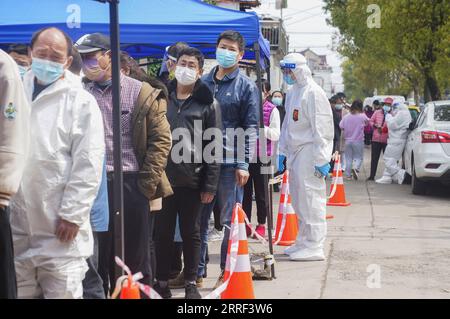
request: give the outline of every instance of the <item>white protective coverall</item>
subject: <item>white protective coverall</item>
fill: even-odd
[[[96,197],[101,180],[105,148],[102,116],[95,98],[82,88],[79,80],[70,71],[65,71],[64,76],[41,92],[34,101],[31,101],[34,84],[34,74],[30,71],[24,76],[24,87],[31,106],[31,142],[29,156],[19,191],[13,201],[11,209],[11,217],[19,298],[82,298],[82,282],[87,269],[86,259],[93,254],[93,238],[89,219],[91,208]],[[60,218],[79,226],[79,231],[73,242],[63,243],[55,235],[57,222]]]
[[[388,141],[384,156],[385,168],[383,176],[375,182],[385,184],[391,184],[393,181],[402,184],[404,179],[405,171],[401,169],[399,162],[402,156],[406,143],[409,132],[408,129],[412,119],[408,108],[405,104],[401,103],[394,106],[393,114],[386,114],[386,122],[388,129]]]
[[[285,250],[292,260],[324,260],[323,245],[327,234],[326,213],[326,184],[324,178],[315,176],[315,166],[322,166],[330,162],[332,152],[334,132],[332,110],[324,90],[316,84],[307,65],[303,55],[296,53],[291,53],[284,58],[283,62],[295,64],[296,68],[292,70],[296,78],[296,82],[287,93],[285,106],[286,114],[282,128],[280,143],[280,152],[287,157],[287,168],[290,173],[290,183],[289,187],[293,206],[299,218],[299,234],[294,245]]]

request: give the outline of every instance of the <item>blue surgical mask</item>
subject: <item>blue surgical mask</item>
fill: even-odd
[[[281,106],[283,101],[284,100],[280,97],[276,97],[272,98],[272,103],[277,106]]]
[[[386,112],[390,112],[391,111],[391,107],[389,106],[385,106],[387,105],[383,106],[383,110]]]
[[[343,109],[343,105],[341,104],[336,104],[335,107],[336,110],[342,110]]]
[[[288,85],[292,85],[295,84],[295,81],[290,74],[285,74],[284,73],[283,78],[286,84],[287,83]]]
[[[32,63],[31,68],[34,74],[39,81],[44,85],[48,85],[56,81],[63,75],[64,71],[64,64],[59,63],[47,60],[32,57]]]
[[[225,49],[218,48],[216,51],[216,59],[219,65],[225,69],[230,68],[237,64],[237,59],[238,53]]]
[[[25,67],[25,66],[18,65],[19,73],[22,79],[23,79],[23,78],[25,74],[29,69],[29,67]]]

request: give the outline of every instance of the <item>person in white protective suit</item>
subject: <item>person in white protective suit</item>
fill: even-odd
[[[388,130],[388,143],[384,155],[385,169],[382,177],[376,181],[376,183],[383,184],[390,184],[396,181],[399,185],[403,183],[405,175],[405,170],[400,167],[399,162],[402,156],[406,143],[409,132],[409,126],[412,120],[408,107],[402,103],[393,104],[392,110],[385,106],[384,109],[386,116],[386,122]]]
[[[289,255],[291,260],[298,261],[325,260],[323,247],[327,232],[326,215],[326,188],[325,177],[329,174],[334,132],[332,110],[325,92],[314,81],[310,70],[303,55],[296,53],[290,53],[281,62],[285,83],[292,85],[287,93],[285,106],[286,114],[282,128],[280,143],[280,152],[287,157],[287,168],[290,173],[290,183],[289,188],[292,199],[292,204],[299,218],[299,233],[294,245],[285,250],[285,254]]]
[[[47,28],[36,33],[31,40],[32,69],[24,75],[24,88],[31,107],[30,123],[31,143],[25,170],[19,191],[11,204],[11,220],[15,254],[15,261],[19,298],[82,298],[82,281],[87,270],[86,259],[93,254],[93,240],[89,217],[101,180],[105,146],[102,116],[96,100],[82,88],[77,78],[67,70],[71,63],[70,51],[72,44],[68,36],[56,28]]]

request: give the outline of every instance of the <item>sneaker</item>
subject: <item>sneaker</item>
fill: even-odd
[[[221,241],[223,240],[224,235],[223,231],[220,231],[215,228],[213,228],[208,234],[208,242]]]
[[[201,299],[202,297],[199,292],[196,285],[194,284],[187,284],[185,287],[185,299]]]
[[[183,270],[175,279],[172,279],[168,281],[168,287],[172,289],[180,289],[184,288],[185,285],[184,272]]]
[[[293,261],[321,261],[325,260],[325,258],[324,253],[322,249],[309,249],[306,248],[299,250],[291,254],[290,255],[290,260]]]
[[[159,282],[157,281],[153,286],[152,288],[164,299],[168,299],[172,297],[172,294],[170,289],[168,285],[167,286],[163,288],[161,287]]]
[[[287,255],[289,255],[301,249],[302,247],[301,245],[295,244],[291,246],[290,246],[284,250],[284,254]]]
[[[221,285],[224,283],[224,270],[222,270],[220,275],[214,287],[214,289],[216,289]]]
[[[352,175],[354,179],[354,180],[358,180],[358,170],[354,169],[352,169]]]
[[[379,179],[375,181],[378,184],[391,184],[392,182],[392,178],[387,176],[384,176]]]
[[[345,176],[344,179],[348,181],[352,181],[353,179],[353,177],[351,176]]]
[[[373,177],[369,177],[365,180],[368,181],[373,181],[376,179]]]
[[[265,232],[266,230],[265,225],[258,225],[256,228],[256,233],[259,233],[257,234],[264,238],[265,236]],[[256,236],[253,237],[256,238]]]
[[[203,277],[197,277],[196,282],[196,286],[199,288],[203,288]]]

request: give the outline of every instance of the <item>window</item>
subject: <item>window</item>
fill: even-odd
[[[450,105],[435,105],[434,116],[435,121],[450,121]]]

